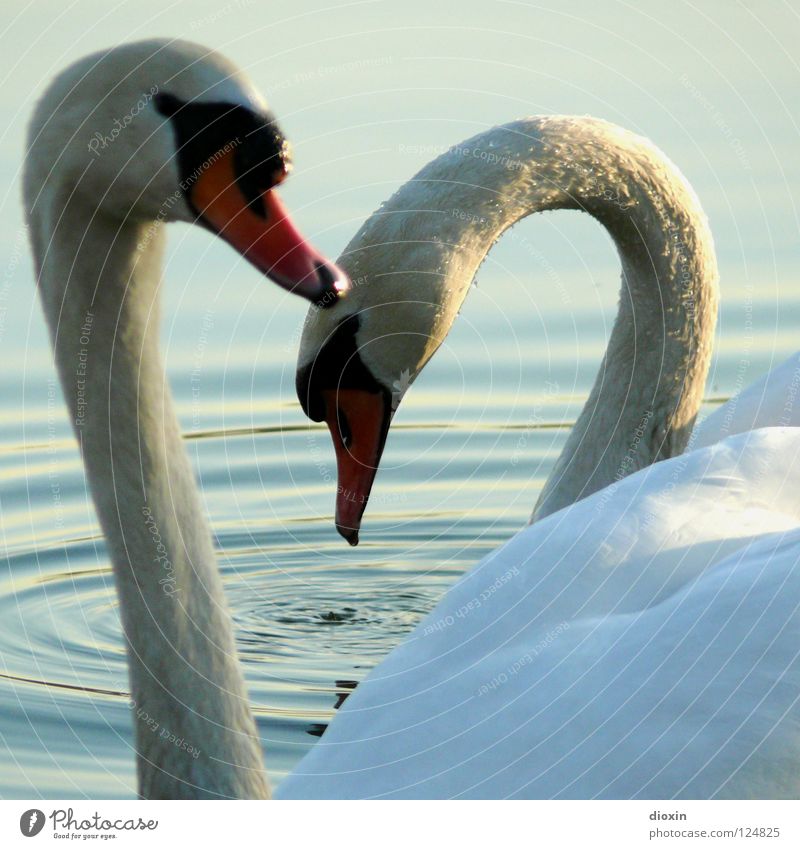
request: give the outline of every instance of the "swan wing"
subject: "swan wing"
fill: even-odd
[[[729,436],[758,428],[780,426],[800,427],[800,352],[796,352],[780,365],[744,389],[702,421],[696,429],[691,441],[691,448],[704,447]]]
[[[772,428],[742,434],[650,467],[521,531],[458,581],[413,633],[366,678],[336,716],[321,740],[277,790],[281,797],[575,797],[579,798],[759,796],[772,798],[800,796],[800,659],[800,429]]]

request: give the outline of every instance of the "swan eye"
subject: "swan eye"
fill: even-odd
[[[358,348],[357,335],[361,320],[359,314],[353,314],[341,320],[317,354],[312,362],[298,369],[296,380],[297,395],[305,413],[314,421],[322,421],[326,414],[326,405],[322,394],[327,391],[337,392],[342,389],[361,388],[376,393],[386,392],[362,361]]]
[[[263,194],[283,182],[292,169],[291,147],[273,121],[255,130],[234,148],[234,168],[237,182],[247,202],[248,207],[262,218],[266,218],[266,210],[263,198]]]
[[[223,154],[232,153],[234,177],[248,207],[261,218],[267,218],[263,194],[282,182],[292,169],[291,147],[271,114],[258,115],[241,105],[223,102],[206,103],[186,102],[166,92],[159,92],[153,99],[156,110],[168,120],[174,131],[182,187],[191,187],[205,170]]]

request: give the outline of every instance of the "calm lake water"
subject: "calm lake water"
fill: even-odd
[[[795,350],[799,317],[798,216],[798,14],[785,4],[763,3],[757,14],[723,2],[692,5],[561,3],[557,9],[522,3],[383,3],[234,2],[26,4],[13,0],[1,38],[3,56],[0,232],[0,784],[2,797],[131,797],[135,791],[125,660],[112,577],[51,363],[19,206],[19,176],[25,125],[34,99],[55,70],[80,55],[115,42],[150,35],[182,35],[216,47],[247,68],[270,99],[296,149],[297,171],[283,192],[301,227],[334,257],[367,214],[436,153],[484,128],[530,113],[596,114],[652,137],[688,175],[710,216],[720,258],[723,308],[706,410]],[[598,225],[586,217],[561,213],[527,220],[492,252],[446,345],[408,394],[393,427],[358,549],[349,549],[333,530],[334,460],[326,432],[304,419],[292,388],[296,343],[305,307],[265,282],[229,248],[196,229],[173,226],[165,276],[163,340],[174,393],[211,520],[269,772],[276,783],[314,743],[342,695],[391,649],[464,571],[522,526],[592,382],[615,311],[619,271],[612,246]]]

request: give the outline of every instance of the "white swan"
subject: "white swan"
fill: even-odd
[[[335,443],[339,473],[337,528],[354,545],[392,416],[399,401],[395,386],[413,381],[448,333],[480,263],[501,233],[527,214],[556,209],[580,209],[592,214],[606,227],[618,249],[622,266],[620,308],[595,385],[538,502],[535,515],[540,518],[656,460],[679,454],[687,442],[700,404],[712,346],[717,304],[717,269],[711,236],[697,197],[675,167],[649,141],[597,119],[553,116],[528,118],[493,129],[457,145],[425,167],[364,224],[339,259],[356,284],[350,297],[324,313],[310,311],[301,342],[296,383],[300,400],[311,419],[327,421]]]
[[[218,233],[274,280],[312,299],[330,305],[347,286],[346,278],[300,238],[272,188],[285,177],[290,165],[288,147],[264,102],[236,67],[222,57],[192,43],[156,40],[131,44],[83,59],[56,77],[34,111],[24,175],[24,196],[42,303],[53,341],[61,383],[81,448],[95,506],[109,547],[127,643],[140,795],[147,797],[264,797],[268,786],[207,523],[183,446],[164,372],[158,342],[159,267],[163,246],[162,221],[196,222]],[[187,744],[182,748],[153,730],[154,724]]]
[[[297,389],[309,414],[329,420],[340,469],[336,525],[353,543],[392,412],[389,381],[405,370],[415,376],[445,336],[478,263],[502,227],[534,208],[574,205],[589,209],[612,231],[623,261],[622,306],[597,383],[538,505],[535,522],[466,574],[405,641],[357,687],[318,743],[278,789],[280,797],[368,797],[779,798],[800,796],[800,405],[800,360],[796,357],[709,417],[695,438],[704,448],[648,466],[658,458],[682,450],[697,409],[707,362],[716,296],[716,274],[711,240],[695,197],[654,148],[615,127],[587,119],[531,119],[476,137],[427,167],[366,223],[341,260],[357,283],[353,298],[324,314],[311,313],[301,350]],[[456,157],[464,150],[490,153],[513,168],[461,169]]]

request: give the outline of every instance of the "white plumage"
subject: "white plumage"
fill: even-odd
[[[742,433],[649,467],[525,529],[463,577],[405,641],[355,690],[321,740],[279,788],[278,796],[348,797],[797,798],[800,790],[800,428],[772,427]],[[713,415],[717,422],[736,409],[741,430],[746,405],[762,425],[767,412],[749,407],[753,394],[763,391],[777,413],[791,396],[797,357]]]

